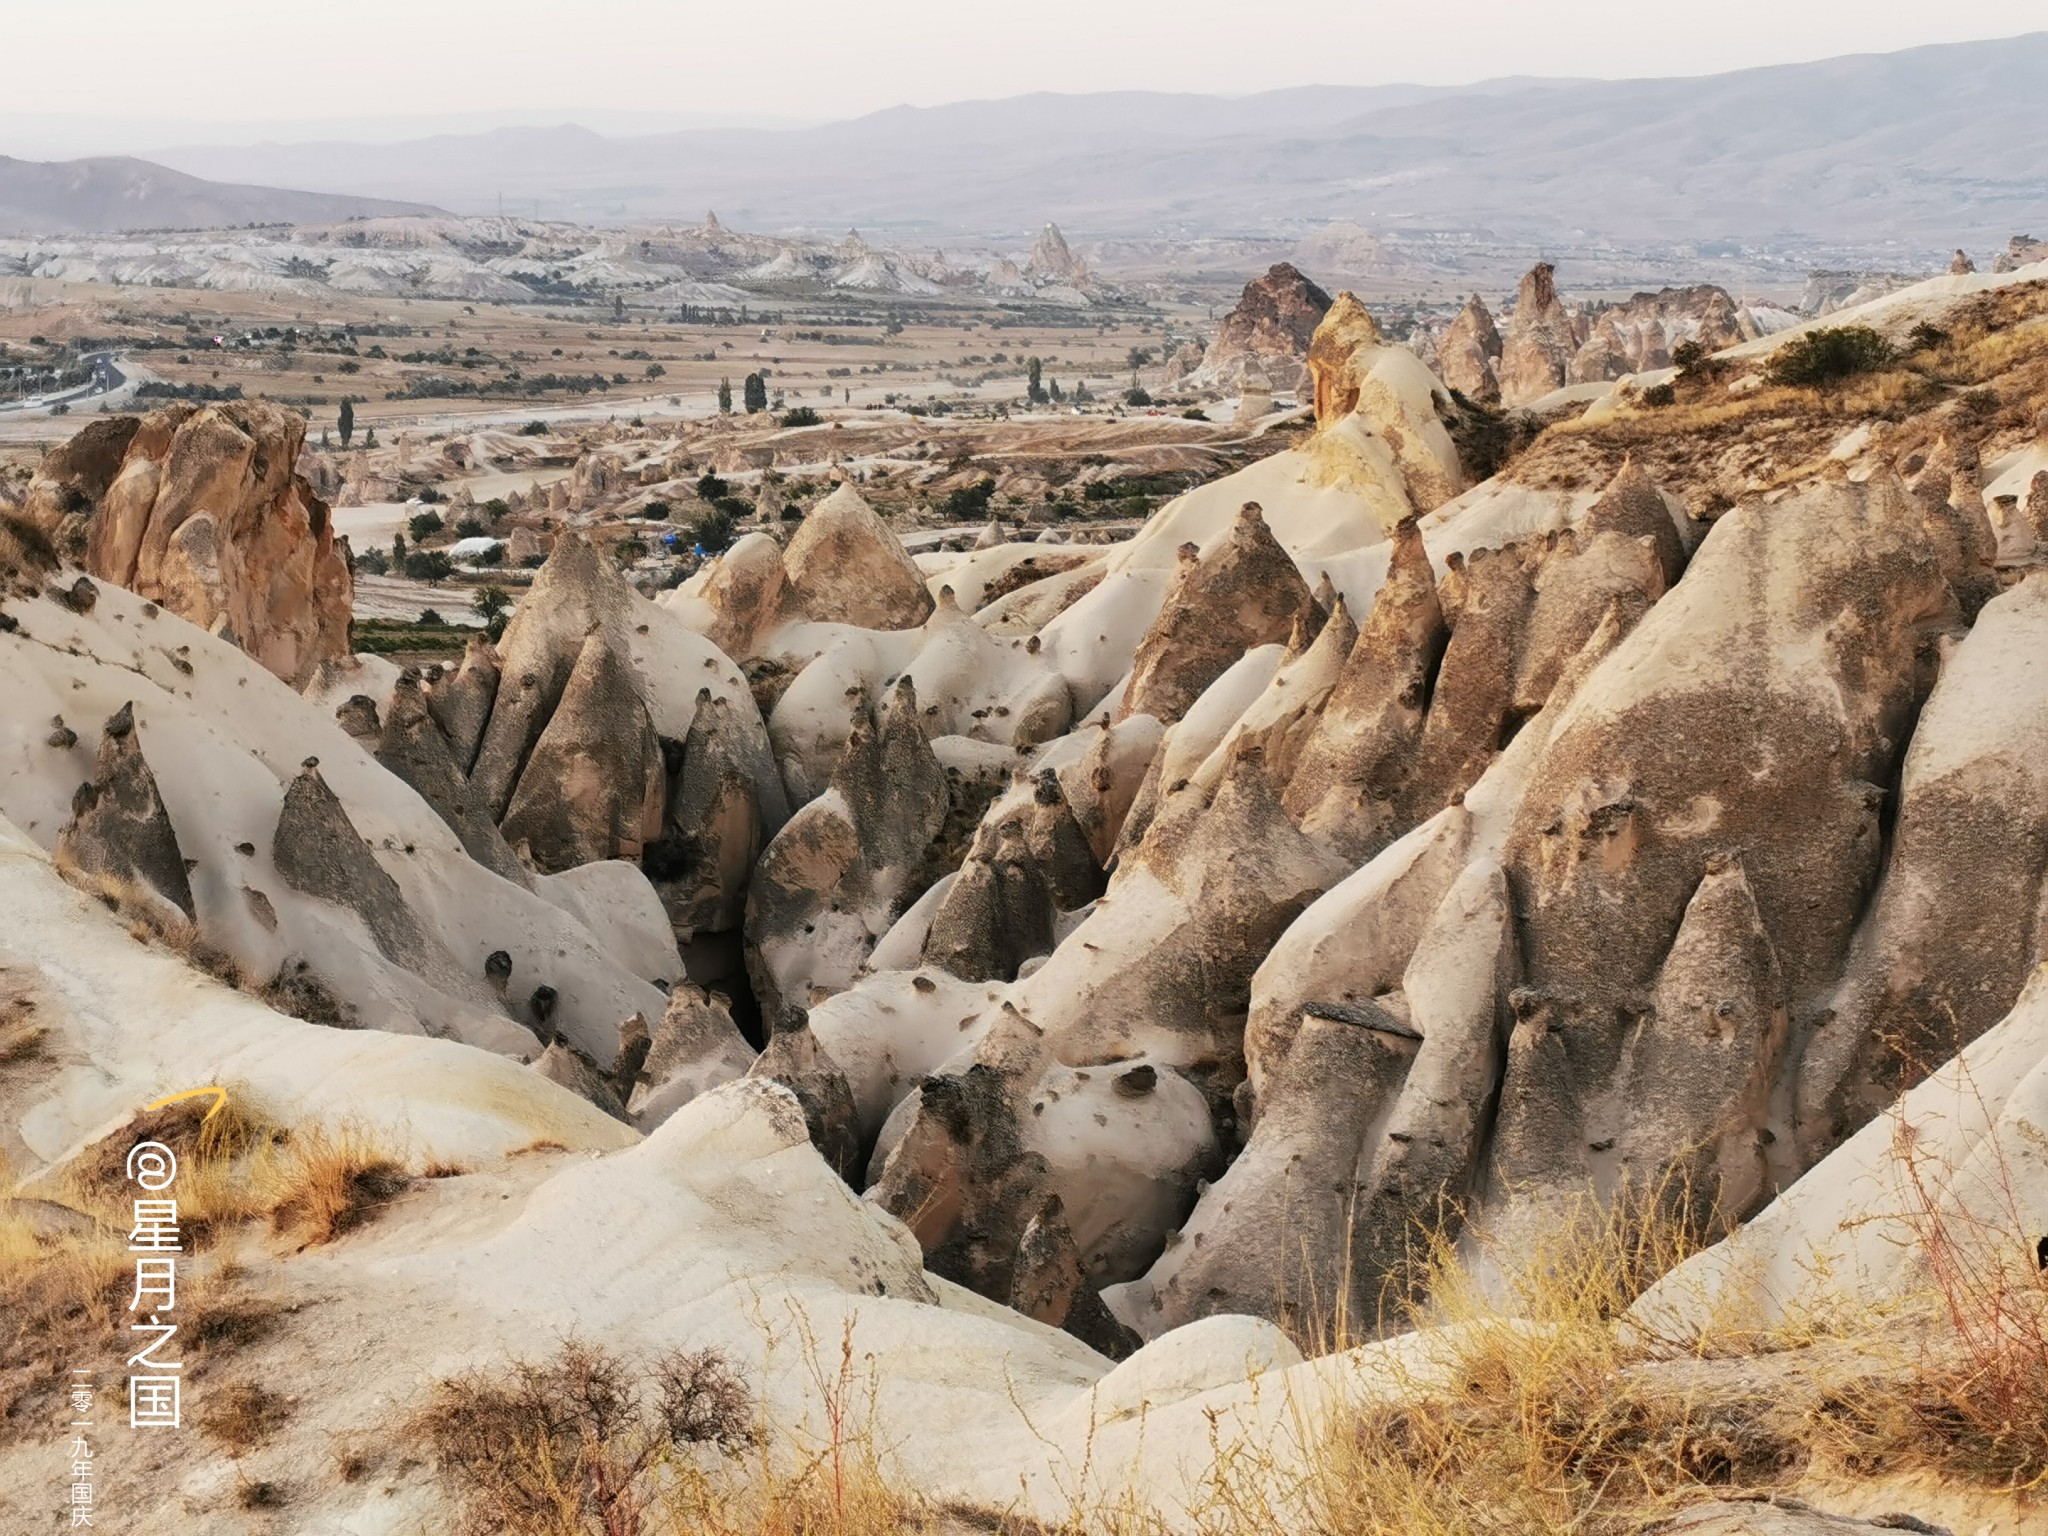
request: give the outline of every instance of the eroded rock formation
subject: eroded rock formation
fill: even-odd
[[[1527,404],[1566,384],[1573,360],[1583,342],[1576,323],[1557,294],[1552,265],[1539,262],[1521,281],[1497,369],[1501,402],[1509,407]]]
[[[80,785],[72,801],[72,814],[58,834],[56,855],[119,898],[161,901],[189,920],[196,914],[186,863],[154,777],[142,751],[132,704],[127,704],[103,725],[93,778]]]
[[[1483,404],[1499,403],[1501,391],[1498,370],[1504,345],[1491,313],[1478,293],[1472,294],[1439,343],[1436,355],[1436,368],[1446,385]]]
[[[1281,262],[1247,284],[1236,307],[1226,316],[1204,354],[1201,364],[1184,382],[1188,387],[1239,390],[1254,378],[1280,388],[1302,388],[1306,383],[1305,365],[1309,344],[1331,301],[1330,296],[1289,263]]]
[[[1267,528],[1258,503],[1246,502],[1227,536],[1209,553],[1184,545],[1173,587],[1138,649],[1118,715],[1148,714],[1167,722],[1175,720],[1236,660],[1254,646],[1286,640],[1298,617],[1319,627],[1322,616],[1301,573]]]
[[[117,417],[89,428],[57,454],[31,487],[27,513],[92,574],[150,598],[203,628],[226,635],[283,680],[300,685],[324,662],[349,656],[353,585],[345,545],[336,542],[325,504],[296,470],[306,426],[297,412],[259,400],[199,407],[176,403],[139,420]]]
[[[1600,381],[1671,366],[1673,349],[1689,341],[1713,353],[1751,338],[1754,332],[1744,326],[1742,312],[1725,291],[1709,284],[1634,294],[1629,300],[1601,311],[1592,321],[1589,335],[1570,361],[1565,382],[1573,383]]]
[[[849,485],[841,485],[806,515],[782,556],[791,597],[804,616],[876,629],[903,629],[922,623],[932,610],[933,601],[916,566],[870,505]]]

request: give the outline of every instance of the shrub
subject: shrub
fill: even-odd
[[[797,406],[780,416],[780,425],[787,428],[816,426],[821,423],[821,418],[814,408],[807,406]]]
[[[434,586],[447,579],[453,573],[453,564],[447,554],[439,550],[429,551],[415,551],[407,555],[404,562],[404,573],[408,577]]]
[[[432,608],[425,608],[416,616],[415,623],[422,626],[441,626],[446,622],[438,611]]]
[[[693,542],[711,554],[721,553],[732,544],[735,527],[734,516],[721,499],[690,525],[689,533]]]
[[[710,1445],[731,1456],[756,1443],[750,1394],[734,1368],[717,1351],[669,1354],[641,1381],[621,1357],[572,1339],[545,1363],[517,1362],[504,1372],[473,1371],[441,1383],[414,1425],[444,1475],[457,1487],[479,1529],[529,1536],[575,1531],[638,1532],[649,1501],[651,1475],[673,1449]]]
[[[1766,381],[1776,385],[1817,388],[1860,374],[1883,368],[1893,361],[1894,349],[1881,335],[1866,326],[1823,327],[1792,338],[1774,353],[1765,368]]]
[[[986,514],[996,488],[994,479],[985,477],[973,485],[957,488],[941,500],[936,509],[941,515],[964,519],[977,519]]]
[[[484,523],[474,515],[466,514],[458,519],[454,527],[455,534],[460,538],[481,537],[489,531]]]
[[[1677,397],[1674,383],[1668,381],[1643,390],[1641,398],[1644,404],[1651,407],[1659,408],[1674,405]]]
[[[644,520],[663,521],[668,519],[672,510],[670,502],[663,499],[652,499],[644,505],[639,514]]]
[[[446,501],[445,493],[434,487],[430,486],[420,490],[418,499],[425,505],[436,505]]]
[[[416,542],[443,531],[445,526],[443,519],[436,513],[430,511],[413,515],[408,522],[408,529],[412,537]]]
[[[369,547],[354,556],[354,566],[356,570],[380,576],[387,574],[390,568],[390,561],[384,552],[373,547]]]
[[[728,483],[714,473],[708,471],[697,481],[695,489],[699,498],[708,502],[727,496],[730,490]]]
[[[1948,333],[1940,328],[1926,321],[1916,323],[1909,334],[1909,349],[1915,351],[1931,350],[1939,347],[1948,341]]]

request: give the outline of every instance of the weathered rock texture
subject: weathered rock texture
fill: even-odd
[[[933,601],[916,566],[870,505],[849,485],[842,485],[807,514],[782,555],[790,593],[804,616],[878,629],[904,629],[922,623],[932,610]]]
[[[1189,387],[1227,390],[1242,389],[1253,378],[1272,387],[1294,389],[1306,386],[1305,364],[1310,340],[1332,302],[1329,295],[1290,264],[1282,261],[1246,285],[1238,303],[1226,317],[1205,352],[1200,367],[1183,382]]]
[[[1172,589],[1139,647],[1118,716],[1149,714],[1165,722],[1176,720],[1232,663],[1254,646],[1286,640],[1297,618],[1319,624],[1321,615],[1294,562],[1271,535],[1257,503],[1245,503],[1228,535],[1206,554],[1184,545]]]
[[[321,663],[349,655],[353,588],[345,545],[335,541],[326,506],[294,468],[304,443],[305,423],[296,412],[259,400],[205,406],[173,405],[143,418],[96,423],[58,453],[31,488],[28,512],[93,574],[152,599],[202,627],[226,635],[286,682],[302,684]]]
[[[132,704],[125,706],[103,727],[93,779],[80,785],[72,803],[72,817],[59,832],[56,851],[59,859],[106,887],[111,895],[159,899],[189,919],[196,914],[186,865],[175,833],[139,741]]]
[[[1901,1091],[2004,1016],[2028,977],[2048,954],[2042,899],[2048,875],[2048,587],[2048,576],[2036,574],[1985,607],[1972,631],[1953,652],[1919,720],[1904,760],[1887,880],[1858,936],[1840,987],[1814,1019],[1799,1083],[1803,1155],[1815,1159],[1877,1113]]]
[[[849,983],[868,952],[917,892],[912,883],[932,842],[945,824],[949,800],[946,777],[919,725],[916,692],[907,678],[897,684],[876,720],[862,708],[828,792],[793,815],[764,851],[750,888],[745,917],[749,967],[757,994],[769,1014],[787,1002],[801,1008]]]
[[[628,661],[617,653],[602,628],[595,627],[586,638],[547,725],[533,746],[502,820],[504,837],[527,850],[537,868],[550,873],[609,858],[637,859],[660,832],[665,806],[665,776],[660,744]]]
[[[1629,300],[1600,312],[1592,321],[1590,335],[1569,362],[1566,383],[1595,382],[1671,366],[1673,349],[1688,341],[1712,353],[1750,339],[1756,332],[1743,324],[1743,314],[1725,291],[1711,284],[1634,294]]]
[[[1492,314],[1477,293],[1471,295],[1438,344],[1436,360],[1437,371],[1446,384],[1471,399],[1488,405],[1499,402],[1501,390],[1497,372],[1504,346]]]
[[[1536,758],[1506,849],[1520,912],[1523,967],[1540,1003],[1516,1026],[1505,1081],[1497,1163],[1504,1188],[1565,1187],[1609,1171],[1623,1097],[1641,1102],[1652,1090],[1619,1077],[1626,1049],[1665,973],[1688,942],[1687,921],[1721,930],[1720,949],[1749,954],[1731,1027],[1755,1037],[1767,1072],[1778,988],[1794,1005],[1816,996],[1840,967],[1879,865],[1883,795],[1923,689],[1934,628],[1955,618],[1954,599],[1913,505],[1895,480],[1823,484],[1775,505],[1743,504],[1716,523],[1684,579],[1567,705]],[[1755,1113],[1754,1092],[1723,1082],[1730,1115]]]
[[[1522,279],[1497,370],[1502,403],[1511,407],[1526,404],[1564,385],[1582,340],[1576,323],[1557,295],[1552,265],[1540,262]]]
[[[473,750],[469,791],[508,842],[544,873],[617,857],[642,862],[680,934],[737,927],[755,852],[784,817],[786,804],[758,712],[733,663],[667,613],[640,598],[587,540],[566,532],[540,571],[496,651],[474,649],[458,674],[439,683],[428,698],[456,763]]]

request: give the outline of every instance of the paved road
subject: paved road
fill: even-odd
[[[133,381],[124,361],[106,351],[87,355],[84,360],[94,367],[94,377],[85,384],[70,390],[39,397],[40,404],[31,407],[24,401],[0,401],[0,414],[15,416],[46,416],[51,408],[61,403],[75,405],[81,402],[114,395],[128,387]]]

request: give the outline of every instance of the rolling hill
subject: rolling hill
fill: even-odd
[[[347,193],[297,191],[269,186],[216,182],[146,161],[124,157],[101,157],[55,162],[27,161],[0,156],[0,234],[106,233],[123,230],[216,228],[236,225],[338,221],[354,217],[437,212],[424,205]]]

